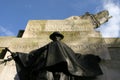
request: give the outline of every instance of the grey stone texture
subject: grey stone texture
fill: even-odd
[[[90,18],[90,16],[85,15],[81,16],[73,16],[63,20],[29,20],[25,30],[18,34],[24,34],[20,37],[0,37],[0,55],[4,54],[3,53],[2,49],[3,51],[7,46],[11,51],[16,52],[21,52],[28,53],[33,50],[41,47],[52,41],[49,39],[49,35],[53,32],[55,31],[59,31],[64,35],[64,39],[62,41],[65,43],[74,50],[75,53],[86,54],[92,54],[100,56],[100,57],[102,60],[102,62],[100,64],[101,67],[104,75],[98,76],[96,80],[119,80],[120,78],[119,73],[120,75],[120,61],[119,63],[120,57],[120,38],[103,38],[100,33],[99,31],[95,31],[95,27],[99,27],[94,24],[92,22]],[[19,79],[16,72],[15,64],[13,60],[3,64],[0,64],[0,80],[19,80]],[[7,51],[3,58],[2,56],[0,59],[0,62],[7,58],[8,55],[10,55],[9,51],[8,53]],[[94,16],[98,15],[100,14],[97,14]],[[99,28],[101,24],[100,23]]]

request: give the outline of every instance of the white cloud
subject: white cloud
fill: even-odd
[[[14,33],[7,29],[1,26],[0,27],[0,36],[14,36]]]
[[[108,22],[100,27],[100,31],[101,31],[103,37],[120,37],[120,6],[118,1],[114,2],[116,1],[111,0],[107,0],[105,1],[104,1],[103,5],[103,9],[108,10],[111,17],[112,16],[113,16]]]

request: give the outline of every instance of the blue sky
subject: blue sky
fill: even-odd
[[[115,7],[116,5],[116,8],[119,8],[115,11],[119,11],[120,7],[119,4],[120,1],[118,0],[0,0],[0,36],[16,36],[18,32],[18,30],[23,29],[25,29],[26,26],[28,21],[31,20],[39,20],[56,19],[64,19],[74,15],[77,16],[82,15],[86,12],[95,13],[101,11],[105,9],[109,9],[108,10]],[[110,24],[108,23],[104,26],[102,26],[99,30],[104,34],[102,35],[110,36],[110,34],[106,34],[106,32],[103,28],[106,26],[110,26]],[[112,16],[114,15],[118,17],[116,18],[119,18],[120,12],[117,13],[119,14],[114,13]],[[116,37],[120,34],[116,33],[114,34],[116,35],[112,35],[112,37]],[[119,32],[120,31],[119,28],[120,26],[116,26],[118,27],[115,29]],[[119,25],[120,23],[120,21],[117,21],[115,25]],[[113,12],[111,9],[111,13]],[[109,27],[105,28],[108,29]],[[106,6],[107,4],[108,6],[108,7]],[[114,5],[109,5],[112,4]],[[110,33],[112,32],[107,32]]]

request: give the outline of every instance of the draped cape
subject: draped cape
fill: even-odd
[[[50,77],[53,77],[51,74],[56,72],[65,74],[67,76],[75,76],[79,77],[84,76],[88,77],[95,76],[102,74],[102,72],[98,64],[100,60],[99,58],[96,58],[96,56],[89,56],[93,59],[95,59],[95,61],[98,60],[98,62],[94,62],[94,60],[93,61],[93,62],[89,67],[89,64],[85,62],[90,61],[85,59],[87,58],[85,57],[80,57],[83,55],[75,55],[74,51],[72,49],[62,42],[58,41],[54,41],[38,49],[31,51],[29,54],[18,52],[17,51],[15,56],[13,56],[16,63],[17,72],[20,79],[21,80],[50,80]],[[62,79],[65,80],[69,80],[69,79]],[[50,71],[50,76],[48,74]],[[70,80],[73,80],[71,78]]]

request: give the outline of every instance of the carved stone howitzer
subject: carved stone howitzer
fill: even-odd
[[[96,14],[91,14],[88,12],[87,12],[82,16],[73,16],[69,18],[66,19],[76,20],[80,20],[84,19],[82,20],[86,19],[87,21],[87,19],[91,20],[92,24],[96,27],[93,28],[97,28],[101,26],[99,25],[101,25],[108,21],[112,16],[109,16],[109,12],[107,10],[103,10],[105,11],[102,11]]]

